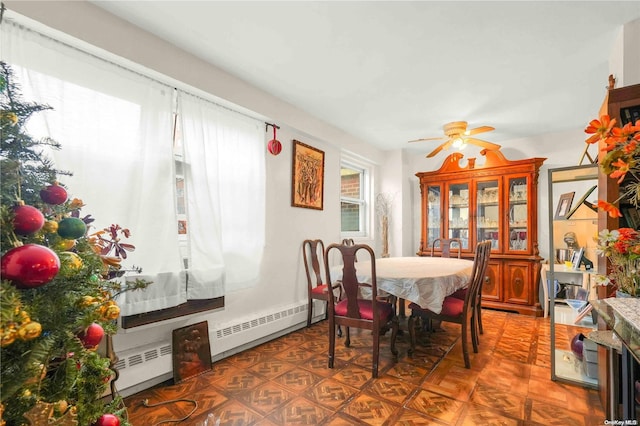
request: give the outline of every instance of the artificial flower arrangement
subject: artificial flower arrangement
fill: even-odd
[[[609,216],[616,218],[623,217],[618,203],[624,202],[638,209],[640,202],[640,119],[634,124],[630,122],[621,127],[616,127],[616,120],[611,118],[607,115],[602,115],[599,120],[592,120],[584,132],[592,135],[585,141],[591,145],[603,141],[604,145],[599,162],[601,170],[620,184],[620,196],[613,202],[598,200],[598,208],[607,212]],[[597,276],[597,282],[601,285],[611,285],[616,290],[635,297],[640,297],[640,233],[632,228],[625,227],[614,230],[605,229],[599,233],[597,247],[599,255],[604,255],[609,259],[610,267],[606,276]]]

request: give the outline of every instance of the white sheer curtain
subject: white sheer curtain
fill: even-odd
[[[176,226],[172,140],[172,89],[166,86],[5,21],[2,26],[2,59],[13,67],[26,100],[50,105],[54,111],[34,115],[29,128],[32,136],[49,136],[62,143],[62,150],[50,153],[57,168],[73,172],[73,177],[62,176],[60,180],[70,189],[70,196],[82,199],[86,205],[82,211],[82,215],[91,214],[96,220],[93,224],[97,230],[116,223],[131,230],[131,237],[126,241],[135,245],[136,249],[125,262],[125,266],[137,265],[143,268],[144,277],[154,282],[144,291],[128,293],[118,300],[124,316],[178,305],[186,301],[185,275],[181,264]]]
[[[264,124],[192,95],[180,91],[179,114],[182,118],[183,130],[184,156],[187,173],[186,177],[187,211],[191,262],[189,270],[188,299],[212,298],[224,294],[224,285],[230,291],[247,287],[253,284],[258,276],[265,242],[265,171]]]

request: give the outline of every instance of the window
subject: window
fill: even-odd
[[[81,197],[86,206],[82,213],[93,215],[96,230],[115,222],[132,230],[130,242],[136,246],[134,263],[143,268],[143,277],[154,284],[141,291],[122,294],[118,302],[122,310],[124,328],[218,307],[224,302],[224,293],[254,285],[258,275],[264,246],[265,200],[264,123],[143,75],[112,64],[7,21],[2,27],[3,53],[22,87],[25,100],[52,106],[53,110],[34,115],[28,124],[33,137],[51,137],[62,144],[62,150],[48,153],[58,169],[71,171],[74,175],[61,178],[73,196]],[[237,194],[252,194],[248,198]]]
[[[341,166],[341,232],[343,236],[363,237],[369,234],[370,198],[370,172],[368,168],[349,162],[343,162]]]

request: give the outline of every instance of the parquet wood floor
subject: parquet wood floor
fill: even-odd
[[[190,411],[191,404],[178,402],[147,409],[140,403],[146,399],[150,404],[181,398],[195,399],[199,408],[189,419],[176,424],[198,426],[210,412],[221,419],[221,426],[359,425],[604,425],[605,417],[596,390],[550,381],[549,319],[528,317],[499,311],[483,310],[484,333],[481,337],[479,354],[471,354],[472,369],[465,370],[457,325],[445,323],[439,331],[422,335],[414,356],[407,355],[409,345],[407,333],[399,337],[397,345],[400,352],[398,362],[394,362],[389,349],[389,333],[381,339],[380,377],[371,379],[371,335],[353,330],[351,348],[344,348],[343,339],[337,339],[335,369],[327,368],[328,333],[326,320],[215,363],[211,371],[178,384],[167,383],[126,398],[129,421],[135,426],[152,426],[164,420],[180,418]]]

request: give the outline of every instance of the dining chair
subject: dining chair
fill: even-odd
[[[396,360],[398,353],[395,345],[399,327],[399,323],[393,305],[387,301],[379,300],[377,296],[378,292],[377,284],[375,255],[373,250],[365,244],[331,244],[325,250],[325,267],[328,284],[332,287],[329,263],[328,261],[330,253],[334,250],[339,252],[342,262],[342,300],[329,299],[328,303],[329,325],[329,344],[328,367],[333,369],[335,353],[335,331],[336,325],[345,327],[345,346],[350,347],[350,328],[357,328],[371,330],[373,339],[372,355],[372,377],[378,377],[380,336],[385,334],[391,328],[391,351]],[[356,257],[359,251],[363,251],[364,258],[369,258],[371,283],[359,281],[356,274]],[[363,294],[370,294],[374,296],[365,300]]]
[[[308,307],[307,328],[311,325],[312,316],[313,312],[314,300],[319,300],[324,301],[326,306],[329,299],[328,285],[323,280],[322,273],[323,259],[325,248],[323,241],[319,239],[314,240],[308,239],[303,241],[303,256],[306,275],[308,288]],[[328,308],[325,314],[325,319],[328,318]]]
[[[431,257],[434,257],[436,247],[439,246],[441,251],[441,257],[451,257],[451,250],[453,244],[457,244],[457,258],[461,258],[461,251],[462,243],[461,239],[457,238],[446,239],[444,238],[437,238],[432,242],[431,247]]]
[[[408,305],[412,312],[408,322],[408,326],[410,338],[410,353],[415,352],[416,336],[416,322],[417,318],[461,324],[461,340],[465,367],[470,369],[470,363],[468,347],[468,335],[471,335],[474,353],[478,353],[478,328],[477,315],[475,311],[485,276],[491,249],[491,240],[478,243],[476,247],[472,272],[468,282],[468,290],[463,300],[453,296],[445,297],[440,314],[421,307],[415,303]]]

